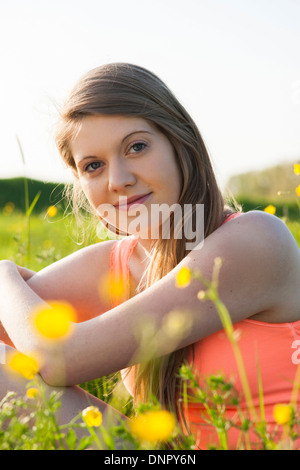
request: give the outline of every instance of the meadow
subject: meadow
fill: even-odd
[[[9,259],[20,265],[25,266],[35,271],[39,271],[44,267],[87,245],[102,241],[97,238],[95,226],[91,221],[92,228],[89,228],[87,222],[83,234],[83,228],[78,227],[77,223],[72,215],[64,216],[61,212],[53,217],[49,217],[46,211],[30,216],[30,235],[29,233],[30,252],[28,256],[28,224],[26,216],[21,211],[14,211],[10,214],[6,208],[0,215],[0,259]]]
[[[99,243],[103,240],[97,236],[97,223],[88,215],[80,226],[72,214],[66,215],[59,211],[54,217],[50,217],[46,210],[38,214],[32,214],[30,217],[30,253],[28,256],[28,246],[27,217],[20,211],[11,211],[5,210],[0,208],[0,259],[9,259],[20,265],[25,266],[35,271],[38,271],[50,264],[68,255],[73,252],[93,243]],[[300,248],[300,221],[283,219],[293,235]],[[108,234],[102,238],[105,240],[111,238]]]
[[[75,421],[68,427],[60,428],[56,423],[55,414],[59,404],[59,395],[34,402],[35,395],[43,396],[42,386],[34,378],[28,390],[36,390],[22,399],[10,395],[0,403],[0,449],[72,449],[101,448],[115,449],[120,439],[132,449],[167,449],[171,447],[177,449],[193,449],[194,442],[193,437],[180,436],[180,431],[176,430],[169,416],[158,415],[162,412],[155,401],[142,406],[138,409],[138,417],[143,415],[143,421],[135,430],[122,425],[108,431],[103,429],[99,432],[101,418],[97,415],[97,410],[89,410],[83,424]],[[38,271],[50,264],[92,243],[100,243],[109,238],[107,234],[100,236],[95,222],[87,215],[81,227],[72,215],[67,215],[60,210],[51,207],[35,213],[34,207],[27,214],[16,208],[14,204],[6,203],[0,210],[0,259],[9,259],[22,266]],[[199,390],[191,371],[187,366],[183,366],[180,373],[186,383],[185,392],[188,386],[194,388],[195,394],[200,403],[210,404],[209,412],[212,424],[216,426],[220,441],[219,449],[227,449],[227,432],[230,426],[225,417],[225,405],[234,389],[234,384],[229,383],[221,376],[208,378],[208,391]],[[125,415],[132,416],[136,414],[131,398],[126,391],[118,374],[102,378],[80,385],[86,390],[103,400],[111,404]],[[294,430],[298,429],[300,420],[296,411],[289,408],[283,408],[279,410],[278,427],[283,426],[284,436],[282,447],[286,446],[286,436],[289,435],[289,449],[299,434]],[[260,435],[262,449],[276,449],[275,437],[259,422],[255,432]],[[144,430],[152,426],[152,421],[147,422],[147,416],[152,419],[156,415],[158,424],[155,429],[165,430],[165,435],[154,438],[143,435]],[[295,237],[300,248],[300,221],[283,219]],[[246,436],[239,448],[251,447],[247,438],[251,425],[251,420],[245,418],[241,425],[241,433]],[[237,347],[225,309],[221,307],[220,315],[223,315],[224,327],[236,351]],[[75,431],[77,426],[85,426],[88,435],[81,439],[77,439]],[[28,416],[35,420],[35,427],[28,426]],[[27,417],[20,419],[20,410]],[[216,291],[213,301],[218,299]],[[245,393],[247,396],[247,384],[245,384]],[[186,394],[183,401],[188,399]]]

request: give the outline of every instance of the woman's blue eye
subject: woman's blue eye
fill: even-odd
[[[136,143],[130,148],[132,149],[136,152],[139,152],[143,150],[146,146],[146,144],[142,143]]]
[[[93,162],[89,164],[88,164],[86,168],[86,171],[91,171],[95,170],[94,171],[98,169],[100,167],[101,163],[99,162]]]

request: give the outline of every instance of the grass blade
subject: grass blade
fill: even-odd
[[[35,206],[39,199],[42,192],[43,191],[39,191],[36,195],[30,206],[26,212],[27,217],[31,217],[30,216]]]

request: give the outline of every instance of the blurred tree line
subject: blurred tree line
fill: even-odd
[[[300,174],[295,174],[294,167],[295,162],[285,164],[281,164],[259,171],[254,171],[232,176],[227,183],[227,189],[224,194],[228,200],[233,196],[245,212],[252,210],[262,210],[271,203],[276,207],[276,215],[280,217],[287,217],[292,220],[299,220],[300,212]],[[34,212],[39,212],[44,211],[50,206],[54,205],[64,210],[67,202],[64,196],[65,185],[62,183],[50,183],[32,179],[28,179],[29,201],[31,202],[40,191],[40,195],[35,207]],[[20,178],[4,179],[0,180],[0,212],[9,202],[18,210],[25,211],[24,178]],[[299,186],[299,196],[295,191]]]
[[[65,188],[64,184],[45,182],[33,179],[27,179],[29,194],[29,202],[31,203],[40,191],[40,195],[34,210],[36,212],[40,212],[45,210],[52,205],[58,205],[64,207],[65,204],[63,194]],[[21,177],[20,178],[4,179],[0,180],[0,210],[8,204],[13,204],[15,209],[24,212],[25,210],[25,179]]]
[[[259,171],[254,171],[232,176],[229,180],[227,185],[231,192],[236,196],[240,195],[252,197],[254,196],[271,199],[275,201],[283,197],[287,200],[295,200],[295,189],[300,183],[300,176],[295,174],[293,167],[294,163],[290,163],[288,164],[281,164]]]
[[[286,217],[293,220],[299,220],[300,212],[300,198],[295,189],[300,187],[300,175],[295,173],[294,166],[295,162],[280,164],[258,171],[252,171],[232,176],[229,180],[227,184],[226,196],[230,199],[231,194],[241,205],[244,211],[255,210],[262,210],[270,204],[276,206],[276,215],[280,217]]]

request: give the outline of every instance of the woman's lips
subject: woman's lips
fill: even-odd
[[[128,211],[129,209],[130,208],[136,205],[139,205],[145,202],[152,194],[153,193],[150,193],[146,195],[129,203],[123,203],[125,204],[114,206],[119,210],[124,211]]]

